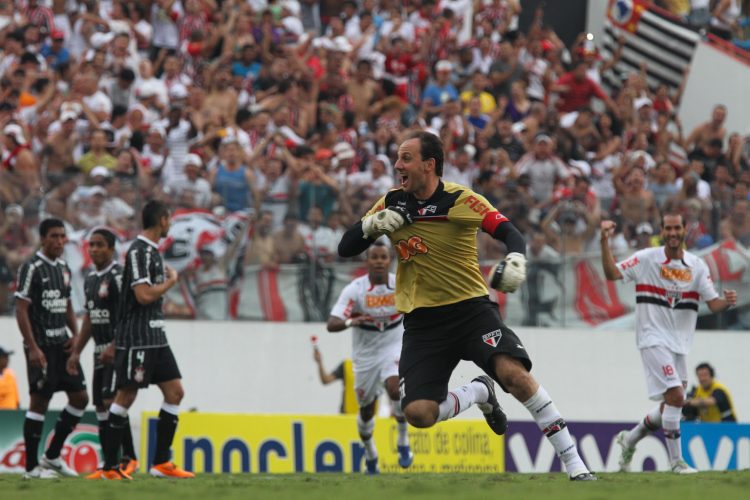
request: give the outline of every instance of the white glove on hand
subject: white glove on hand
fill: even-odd
[[[403,226],[412,222],[410,214],[403,207],[387,207],[387,208],[365,218],[362,223],[362,227],[365,238],[375,239],[384,234],[389,234],[397,230]]]
[[[505,259],[492,268],[490,285],[494,289],[504,293],[512,293],[516,291],[526,278],[526,257],[519,253],[515,252],[507,255]]]

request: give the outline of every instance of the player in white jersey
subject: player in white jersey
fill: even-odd
[[[698,472],[683,461],[680,438],[680,421],[687,380],[686,356],[692,343],[697,321],[699,301],[704,300],[712,313],[722,312],[737,303],[737,291],[725,290],[723,299],[715,290],[708,268],[702,259],[684,250],[685,230],[682,215],[663,215],[661,236],[665,246],[640,250],[624,261],[616,263],[609,248],[609,237],[614,233],[615,223],[607,220],[601,223],[601,243],[602,265],[607,279],[633,281],[636,285],[636,323],[637,345],[641,353],[650,399],[660,401],[634,429],[618,434],[617,441],[622,449],[620,467],[622,471],[628,471],[638,442],[651,431],[663,429],[672,471],[676,473],[685,474]]]
[[[358,432],[364,444],[366,471],[370,475],[379,473],[377,452],[372,436],[375,424],[374,417],[377,400],[384,387],[390,397],[392,410],[398,425],[398,440],[399,466],[406,468],[411,465],[413,458],[408,439],[406,422],[400,403],[398,368],[403,336],[402,314],[397,311],[395,304],[395,275],[389,272],[391,257],[389,249],[382,243],[375,243],[367,253],[368,274],[354,280],[342,290],[327,322],[328,332],[338,332],[353,326],[352,342],[353,352],[352,356],[355,378],[355,389],[360,409],[357,418]]]

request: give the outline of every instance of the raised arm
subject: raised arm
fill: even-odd
[[[609,239],[614,232],[616,225],[613,221],[607,220],[601,222],[601,236],[600,240],[602,265],[606,278],[611,281],[619,280],[623,278],[623,277],[620,271],[617,267],[609,245]]]

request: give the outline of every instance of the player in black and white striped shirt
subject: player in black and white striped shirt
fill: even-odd
[[[16,297],[16,319],[24,340],[30,396],[30,403],[24,423],[24,440],[26,452],[26,478],[54,478],[58,473],[68,476],[78,476],[59,456],[65,440],[78,423],[88,402],[85,381],[78,365],[77,375],[66,372],[66,364],[77,334],[77,324],[70,300],[71,289],[70,282],[71,273],[66,263],[60,258],[63,253],[66,237],[64,223],[58,219],[44,219],[39,226],[41,249],[19,269]],[[37,453],[43,429],[45,416],[51,397],[57,391],[65,391],[68,396],[68,404],[60,414],[55,429],[54,436],[39,465]]]
[[[100,442],[103,450],[107,443],[105,437],[108,418],[108,410],[114,397],[116,379],[114,375],[114,328],[117,320],[122,287],[122,267],[114,260],[116,237],[113,232],[105,228],[100,228],[93,231],[89,239],[88,251],[96,270],[87,276],[84,285],[86,309],[79,335],[67,363],[69,373],[76,373],[80,355],[89,339],[93,336],[95,344],[92,395],[98,421]],[[129,421],[124,429],[124,435],[122,445],[122,464],[126,475],[136,471],[138,466]],[[103,473],[101,469],[86,477],[88,479],[99,479]]]
[[[163,202],[152,200],[145,205],[142,213],[143,231],[131,246],[126,256],[123,277],[123,287],[119,320],[116,327],[115,343],[116,347],[115,366],[118,389],[113,403],[110,407],[109,424],[106,434],[105,463],[102,477],[106,479],[130,478],[120,470],[117,454],[127,420],[127,412],[137,396],[138,389],[154,384],[159,386],[164,396],[157,426],[156,449],[150,474],[159,477],[184,478],[195,477],[192,473],[180,469],[170,462],[170,450],[178,420],[179,406],[184,394],[180,372],[166,338],[162,307],[163,295],[177,282],[177,272],[164,265],[158,249],[158,240],[167,236],[171,219],[169,209]]]

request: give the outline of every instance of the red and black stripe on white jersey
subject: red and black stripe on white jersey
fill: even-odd
[[[637,345],[640,349],[656,346],[664,346],[676,353],[687,354],[695,331],[700,301],[710,301],[718,297],[707,266],[701,258],[685,251],[681,259],[675,260],[667,258],[664,246],[641,250],[622,262],[616,264],[625,281],[635,281],[636,301],[636,323]]]
[[[698,311],[700,295],[697,291],[680,291],[668,290],[661,287],[648,284],[636,284],[636,303],[641,304],[651,304],[676,309],[688,309]]]

